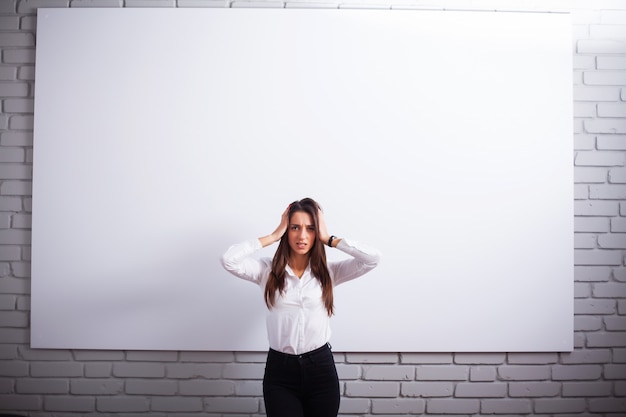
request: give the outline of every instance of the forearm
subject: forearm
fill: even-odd
[[[274,233],[261,237],[258,238],[259,242],[260,242],[262,247],[265,247],[270,245],[280,240],[281,236],[278,236]]]

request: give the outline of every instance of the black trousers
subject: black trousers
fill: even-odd
[[[336,417],[338,413],[340,400],[339,381],[330,346],[327,344],[315,350],[301,355],[294,355],[286,354],[270,349],[268,354],[263,382],[263,390],[266,412],[268,417]]]

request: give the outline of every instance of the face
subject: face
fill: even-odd
[[[297,211],[292,214],[288,227],[288,240],[289,246],[293,255],[306,255],[311,249],[315,242],[316,236],[316,229],[311,215],[305,212]]]

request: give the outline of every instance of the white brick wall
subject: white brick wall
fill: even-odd
[[[36,9],[42,7],[345,7],[533,11],[570,11],[573,19],[574,128],[573,149],[575,209],[575,350],[571,353],[429,353],[335,354],[342,386],[342,416],[405,415],[419,414],[436,415],[626,415],[626,0],[613,0],[271,0],[0,0],[0,411],[35,416],[103,414],[108,415],[193,416],[257,416],[263,414],[261,380],[265,353],[213,352],[149,352],[34,350],[29,349],[29,292],[32,147]]]

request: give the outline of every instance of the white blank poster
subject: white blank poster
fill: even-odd
[[[290,201],[311,196],[323,204],[330,233],[370,243],[383,252],[383,263],[366,276],[336,288],[336,306],[331,343],[336,351],[432,352],[437,351],[567,351],[573,348],[572,70],[569,16],[561,14],[355,10],[155,9],[40,9],[38,18],[35,117],[32,253],[32,347],[40,348],[263,351],[267,349],[262,289],[227,274],[218,258],[231,244],[272,232]],[[327,250],[331,261],[343,257],[338,250]],[[264,249],[259,256],[272,256],[276,246]]]

